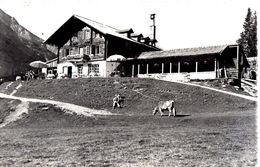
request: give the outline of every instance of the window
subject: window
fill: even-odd
[[[83,39],[83,31],[79,31],[77,34],[78,39]]]
[[[88,29],[86,29],[82,32],[84,32],[84,40],[91,38],[90,37],[90,30]]]
[[[95,47],[96,49],[95,53],[98,54],[99,54],[99,45],[98,45]]]
[[[92,38],[96,38],[96,34],[95,31],[92,31]]]
[[[83,69],[83,65],[79,65],[78,68],[78,73],[80,77],[82,74]]]
[[[65,52],[65,56],[69,55],[70,51],[70,49],[66,49]]]
[[[89,55],[90,53],[90,47],[88,46],[86,46],[86,54]]]
[[[99,64],[88,64],[88,73],[99,73]]]
[[[74,54],[73,48],[69,50],[69,54],[72,55]]]
[[[64,66],[62,72],[62,73],[67,74],[68,68],[67,66]]]

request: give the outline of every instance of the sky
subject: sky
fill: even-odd
[[[151,35],[152,32],[150,27],[153,23],[150,19],[150,14],[155,13],[156,37],[158,41],[157,46],[165,50],[180,48],[199,47],[215,45],[234,44],[243,30],[243,24],[249,7],[254,11],[258,12],[260,5],[256,3],[259,0],[0,0],[0,7],[3,11],[12,16],[23,26],[36,35],[45,40],[50,36],[67,20],[74,14],[82,16],[102,23],[118,29],[123,29],[132,28],[135,33],[141,33],[145,35]]]

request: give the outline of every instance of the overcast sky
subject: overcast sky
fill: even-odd
[[[243,29],[243,25],[247,12],[248,6],[253,10],[258,10],[259,6],[258,0],[0,0],[0,8],[10,15],[16,18],[18,22],[33,33],[45,40],[53,33],[68,19],[74,14],[82,16],[108,25],[119,29],[132,28],[137,33],[143,33],[145,36],[151,34],[150,24],[152,24],[150,17],[150,13],[156,13],[156,21],[158,46],[166,50],[170,49],[191,47],[195,47],[226,44],[231,44],[235,43]]]

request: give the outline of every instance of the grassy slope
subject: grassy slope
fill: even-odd
[[[151,114],[153,108],[159,100],[165,100],[174,99],[176,102],[176,107],[179,113],[184,114],[192,114],[204,112],[209,112],[242,111],[247,110],[251,108],[255,108],[255,102],[232,96],[197,87],[189,86],[181,84],[148,79],[126,78],[114,79],[116,78],[99,78],[97,79],[79,79],[75,80],[71,79],[63,80],[37,80],[22,83],[23,85],[16,94],[18,96],[30,97],[48,99],[58,100],[98,109],[103,109],[112,110],[112,98],[116,93],[120,93],[125,99],[122,109],[117,109],[118,112],[130,114]],[[146,96],[137,93],[133,90],[138,90]],[[1,86],[4,87],[5,83]]]
[[[146,79],[121,78],[117,81],[122,84],[115,83],[115,78],[105,79],[60,80],[48,80],[24,82],[16,95],[59,100],[95,108],[106,108],[112,111],[111,100],[115,93],[120,93],[126,97],[124,108],[113,111],[126,114],[115,116],[98,116],[94,118],[65,114],[60,109],[50,105],[30,103],[29,114],[23,118],[0,130],[0,165],[21,166],[101,166],[256,166],[256,137],[255,102],[199,88],[178,84]],[[152,116],[151,108],[155,105],[155,101],[142,96],[131,90],[142,89],[143,94],[154,98],[167,99],[172,98],[176,99],[176,106],[181,116],[174,118]],[[7,113],[9,105],[4,105],[11,100],[0,99],[0,106],[5,107]],[[5,87],[8,83],[3,83],[0,87],[4,93]],[[14,83],[9,89],[15,88],[19,83]],[[16,100],[11,103],[18,103]]]

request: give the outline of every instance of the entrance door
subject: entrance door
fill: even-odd
[[[68,77],[71,78],[72,76],[72,67],[70,65],[68,68]]]

